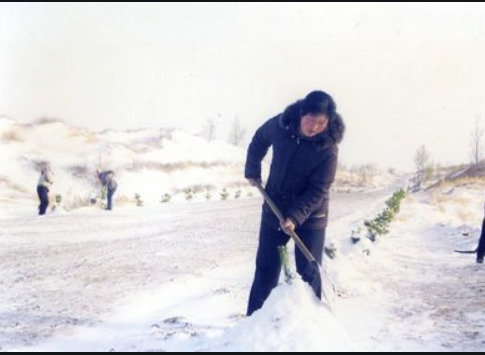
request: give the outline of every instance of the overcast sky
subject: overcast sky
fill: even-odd
[[[189,4],[18,4],[0,3],[0,113],[26,123],[43,116],[60,118],[71,124],[96,130],[150,127],[177,127],[197,133],[209,117],[220,119],[219,138],[226,140],[231,120],[237,115],[251,134],[260,124],[312,90],[321,89],[333,95],[348,126],[348,134],[342,146],[342,162],[348,165],[375,162],[382,166],[411,167],[414,153],[420,145],[426,144],[435,162],[443,164],[469,161],[469,135],[476,117],[485,117],[485,7],[480,4]]]

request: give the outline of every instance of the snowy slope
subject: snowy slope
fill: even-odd
[[[92,197],[99,195],[100,187],[95,174],[96,169],[115,171],[119,187],[115,198],[117,207],[134,205],[137,193],[145,205],[155,206],[160,204],[163,196],[168,194],[173,202],[186,202],[189,189],[193,195],[192,201],[220,200],[225,188],[229,199],[250,197],[253,193],[248,187],[243,177],[246,154],[246,149],[230,145],[221,141],[208,141],[181,131],[167,129],[127,131],[108,131],[96,133],[72,127],[60,121],[44,120],[31,124],[20,124],[6,118],[0,118],[0,205],[9,210],[26,206],[35,211],[36,197],[35,189],[40,168],[44,163],[50,163],[55,175],[55,183],[51,192],[51,196],[62,195],[64,209],[69,211],[88,206]],[[341,170],[333,187],[335,191],[362,191],[387,188],[399,177],[384,171],[376,171],[374,177],[365,184],[360,183],[358,175]]]
[[[164,194],[170,194],[176,201],[185,200],[184,190],[191,189],[198,193],[194,200],[204,200],[207,191],[211,191],[212,198],[219,199],[219,195],[223,188],[228,188],[231,195],[244,186],[243,173],[245,150],[218,141],[208,142],[200,138],[174,130],[144,130],[129,132],[113,132],[94,133],[71,127],[61,122],[46,121],[34,124],[19,124],[7,119],[0,119],[0,204],[31,204],[35,198],[35,187],[38,177],[39,165],[48,161],[52,166],[57,181],[52,190],[52,195],[62,194],[65,207],[70,210],[88,204],[91,195],[100,191],[95,176],[95,168],[115,170],[120,187],[117,197],[119,204],[132,204],[135,194],[139,194],[145,204],[154,205],[159,204]]]

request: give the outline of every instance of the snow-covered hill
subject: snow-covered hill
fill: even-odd
[[[55,176],[55,183],[52,190],[52,195],[62,195],[64,207],[69,210],[88,205],[91,195],[100,191],[95,176],[96,168],[114,170],[120,187],[117,197],[118,204],[133,204],[135,194],[139,194],[144,203],[150,205],[160,204],[164,194],[171,195],[173,201],[185,201],[189,188],[195,195],[193,200],[205,200],[209,192],[211,199],[220,199],[220,194],[224,188],[228,189],[229,196],[233,198],[238,190],[244,190],[243,167],[245,159],[245,150],[219,141],[209,141],[175,130],[144,130],[123,132],[109,131],[101,133],[95,133],[71,127],[62,122],[45,120],[34,124],[20,124],[5,118],[0,118],[0,205],[30,203],[35,199],[35,190],[39,168],[45,162],[51,163]],[[241,198],[246,196],[245,190],[240,192]]]
[[[135,195],[139,195],[144,205],[154,206],[160,204],[164,196],[174,202],[216,200],[231,199],[251,197],[254,193],[244,179],[244,167],[247,148],[234,146],[221,141],[211,141],[177,130],[170,129],[126,131],[107,131],[99,133],[72,127],[60,121],[44,119],[32,124],[21,124],[2,116],[0,120],[0,206],[10,209],[20,206],[32,208],[36,205],[36,186],[40,168],[46,163],[51,164],[55,177],[55,183],[51,192],[52,197],[61,195],[63,208],[69,211],[90,205],[91,198],[99,194],[100,186],[95,175],[96,169],[115,171],[119,187],[116,197],[116,207],[136,205]],[[378,190],[391,186],[400,177],[387,171],[373,170],[371,174],[365,171],[357,172],[340,169],[333,189],[342,192]]]

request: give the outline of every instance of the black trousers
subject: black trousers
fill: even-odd
[[[111,189],[108,188],[107,195],[107,210],[110,210],[110,212],[113,208],[113,199],[114,195],[116,192],[117,188]]]
[[[49,190],[47,187],[43,186],[38,186],[37,189],[38,196],[40,201],[40,204],[38,208],[39,212],[39,215],[45,215],[48,207],[49,205]]]
[[[485,218],[482,225],[482,228],[481,235],[477,252],[477,259],[483,259],[485,256]]]
[[[279,256],[278,247],[286,245],[291,238],[282,231],[276,230],[262,222],[259,244],[256,261],[256,272],[250,295],[247,313],[249,317],[256,311],[260,309],[273,290],[278,284],[282,266]],[[326,229],[318,230],[296,230],[299,236],[320,265],[322,261]],[[295,256],[296,260],[297,271],[301,276],[308,265],[308,261],[300,251],[296,248]]]

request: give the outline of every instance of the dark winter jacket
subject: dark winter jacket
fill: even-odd
[[[338,154],[338,145],[342,140],[345,127],[343,121],[338,114],[329,124],[327,130],[315,138],[310,139],[302,137],[299,133],[299,129],[301,120],[299,102],[288,108],[285,112],[271,119],[257,131],[249,147],[245,173],[246,178],[261,179],[262,162],[270,147],[273,146],[273,158],[266,190],[287,218],[291,219],[297,226],[303,229],[323,229],[327,227],[329,208],[329,192],[336,175]],[[275,228],[279,228],[279,222],[266,204],[263,208],[263,221],[269,224]]]
[[[116,181],[114,179],[114,172],[112,171],[106,171],[99,174],[99,178],[103,186],[112,191],[116,190],[118,185]]]

